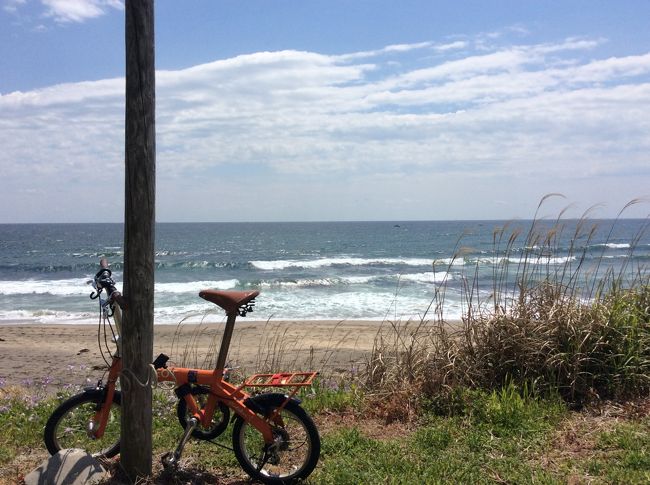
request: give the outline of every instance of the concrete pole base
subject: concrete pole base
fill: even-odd
[[[80,485],[96,483],[108,478],[110,476],[97,460],[85,451],[76,449],[66,449],[60,451],[45,461],[36,469],[30,473],[25,478],[25,485]]]

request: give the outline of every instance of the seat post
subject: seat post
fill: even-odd
[[[220,348],[215,369],[215,372],[219,370],[223,371],[225,365],[228,352],[232,335],[237,314],[236,312],[227,315],[227,320],[226,325],[222,339]]]

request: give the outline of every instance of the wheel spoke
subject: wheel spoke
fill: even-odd
[[[46,424],[44,437],[48,450],[53,454],[65,448],[79,448],[98,456],[113,456],[119,452],[120,428],[120,413],[119,398],[112,403],[103,436],[99,438],[89,436],[88,429],[96,413],[103,394],[95,393],[82,393],[69,399],[60,405],[53,413]]]
[[[267,483],[282,483],[305,477],[310,474],[317,462],[320,449],[320,442],[317,431],[312,421],[302,409],[296,404],[291,402],[278,412],[278,416],[273,421],[272,432],[274,440],[271,444],[266,444],[260,431],[250,424],[241,419],[236,422],[233,432],[233,447],[243,469],[253,477]],[[284,397],[280,396],[276,399],[281,404],[285,402]],[[267,409],[267,413],[272,413],[273,409]],[[282,426],[277,425],[282,422]]]

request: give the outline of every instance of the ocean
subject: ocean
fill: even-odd
[[[437,287],[445,283],[445,319],[459,319],[463,311],[462,286],[474,285],[482,298],[489,297],[496,270],[508,269],[509,286],[514,284],[513,276],[524,259],[546,271],[579,264],[586,274],[611,270],[631,276],[638,272],[647,276],[650,257],[650,239],[644,230],[647,220],[591,220],[576,234],[577,221],[565,221],[556,241],[548,247],[543,241],[526,241],[532,221],[431,221],[267,223],[160,223],[156,224],[155,324],[171,324],[220,320],[222,312],[197,296],[203,288],[261,290],[252,320],[311,320],[373,320],[418,318],[426,314]],[[0,323],[93,323],[97,321],[97,302],[89,299],[91,288],[85,283],[97,272],[99,257],[107,257],[120,289],[123,266],[123,228],[121,224],[1,224],[0,229]],[[500,244],[495,245],[495,229],[508,227]],[[506,244],[511,233],[519,233],[507,255]],[[537,225],[552,227],[553,221],[538,221]],[[588,228],[597,227],[595,234],[589,237]]]

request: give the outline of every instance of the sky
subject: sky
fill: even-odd
[[[263,221],[531,219],[541,198],[553,192],[564,196],[549,198],[539,215],[552,218],[566,207],[565,217],[614,217],[632,200],[643,199],[624,210],[623,217],[648,217],[650,205],[650,0],[620,1],[253,0],[155,1],[156,99],[156,217],[158,221]],[[47,222],[121,222],[124,216],[124,2],[120,0],[0,0],[0,223]]]

